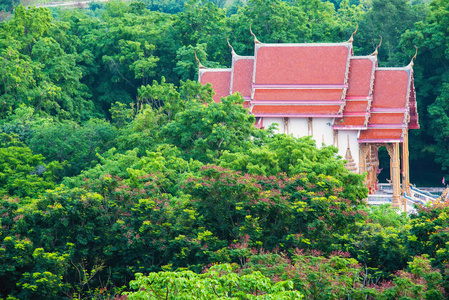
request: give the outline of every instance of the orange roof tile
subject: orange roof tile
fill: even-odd
[[[372,113],[370,117],[369,122],[370,125],[385,124],[395,124],[402,125],[404,121],[404,113]]]
[[[361,112],[366,113],[367,111],[368,105],[367,101],[369,100],[352,101],[348,101],[346,100],[345,108],[344,109],[344,113],[347,112]]]
[[[255,57],[244,57],[233,54],[232,69],[200,69],[200,82],[204,84],[208,82],[212,83],[215,91],[214,101],[218,102],[223,97],[235,92],[240,92],[245,99],[244,107],[249,107],[256,116],[261,117],[275,116],[294,117],[335,117],[333,129],[363,129],[360,134],[359,142],[372,142],[401,141],[405,117],[410,116],[409,128],[419,128],[413,79],[411,67],[397,68],[377,68],[377,56],[352,57],[352,44],[347,43],[338,44],[256,44]]]
[[[360,133],[359,142],[369,141],[376,142],[380,140],[402,141],[402,128],[406,120],[408,103],[410,90],[411,70],[408,66],[404,68],[377,68],[375,72],[375,80],[371,110],[371,114],[368,125],[369,129]]]
[[[348,88],[346,96],[368,96],[372,94],[371,88],[373,83],[373,78],[376,62],[375,55],[370,57],[362,57],[358,58],[353,56],[350,61],[350,65],[348,83]]]
[[[361,116],[363,117],[357,116],[346,116],[343,118],[339,118],[335,119],[335,120],[333,128],[335,128],[335,129],[339,127],[352,126],[360,127],[361,126],[366,127],[364,126],[366,118],[367,117]]]
[[[290,100],[307,101],[340,101],[342,97],[342,89],[326,89],[322,90],[312,89],[257,89],[254,93],[254,100],[275,100],[286,101]]]
[[[254,65],[254,57],[245,57],[233,56],[233,67],[232,82],[231,93],[239,92],[245,97],[250,97],[252,88],[251,83],[252,85],[252,77]]]
[[[231,73],[231,69],[200,69],[199,79],[202,84],[211,83],[215,93],[213,97],[214,102],[220,102],[221,98],[224,97],[229,96],[230,92]]]
[[[372,108],[405,108],[409,90],[410,70],[403,68],[398,69],[388,68],[378,68],[375,72],[375,81],[373,94],[374,98],[373,99]]]
[[[254,105],[252,111],[252,113],[256,115],[261,114],[277,114],[281,115],[286,114],[299,114],[322,115],[324,116],[329,115],[337,115],[340,107],[339,105]]]
[[[369,130],[365,130],[361,131],[359,138],[359,142],[390,142],[395,141],[399,142],[402,141],[402,137],[403,129],[367,129]]]
[[[341,43],[339,44],[256,44],[255,56],[256,60],[254,79],[254,84],[345,84],[346,80],[350,54],[351,43]]]
[[[350,61],[350,65],[348,83],[348,88],[346,94],[346,104],[344,108],[343,119],[334,123],[334,128],[349,129],[365,129],[367,125],[365,117],[361,118],[355,118],[354,115],[362,116],[369,114],[369,109],[372,98],[372,88],[374,80],[374,72],[377,58],[374,56],[370,56],[366,57],[352,57]]]

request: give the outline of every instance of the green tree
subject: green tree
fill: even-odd
[[[184,55],[185,51],[191,50],[191,47],[203,47],[202,44],[207,44],[203,50],[207,49],[207,56],[210,60],[218,63],[222,65],[229,65],[231,58],[229,49],[225,39],[229,34],[229,29],[227,25],[227,18],[224,9],[220,8],[211,1],[200,1],[192,0],[187,3],[184,11],[178,14],[178,18],[175,24],[176,28],[181,40],[183,47],[178,47],[177,53],[179,56]],[[190,61],[194,63],[193,51],[190,51]],[[183,80],[188,79],[195,79],[193,78],[183,78]]]
[[[207,54],[206,52],[207,44],[203,43],[204,44],[197,44],[195,47],[191,45],[183,46],[177,50],[176,55],[176,66],[174,70],[179,76],[181,80],[196,80],[198,77],[198,62],[195,61],[195,55],[199,58],[200,62],[210,68],[216,68],[220,67],[220,64],[215,62],[207,61]]]
[[[411,5],[411,1],[405,0],[396,0],[392,1],[380,0],[373,0],[372,3],[360,23],[360,32],[355,39],[357,46],[361,46],[364,51],[359,54],[366,55],[373,52],[375,48],[379,43],[379,36],[383,38],[382,46],[379,50],[379,62],[381,66],[400,66],[408,63],[410,58],[406,58],[405,61],[400,47],[401,35],[409,29],[412,29],[414,23],[425,19],[427,12],[426,6],[422,4]]]
[[[107,8],[103,18],[107,23],[108,33],[103,36],[101,41],[102,47],[101,63],[104,67],[105,74],[99,74],[99,81],[105,84],[100,92],[104,94],[101,98],[110,103],[117,101],[123,102],[125,100],[129,103],[137,94],[137,90],[140,86],[149,84],[155,77],[158,71],[157,66],[159,59],[157,51],[160,53],[170,49],[158,49],[159,45],[165,41],[163,37],[170,34],[172,25],[172,21],[170,16],[157,12],[151,12],[146,10],[141,14],[137,14],[130,11],[128,5],[117,2],[107,3]],[[120,93],[120,89],[124,89],[128,94],[128,99],[113,98],[109,96],[111,92]]]
[[[163,12],[165,13],[176,14],[180,12],[184,9],[185,3],[187,1],[163,0],[153,0],[149,1],[145,1],[149,3],[148,7],[150,10]]]
[[[68,285],[64,282],[63,277],[69,266],[68,255],[55,252],[47,252],[42,248],[38,248],[30,239],[21,237],[16,235],[8,235],[8,230],[4,229],[10,225],[6,218],[2,217],[4,235],[0,236],[0,278],[2,282],[0,289],[0,296],[12,299],[33,299],[37,298],[46,299],[60,299],[61,295],[68,289]],[[9,205],[14,201],[3,199],[0,207],[0,211],[5,214]],[[14,218],[14,222],[22,222],[23,214],[17,214]]]
[[[49,9],[39,8],[26,9],[22,6],[18,6],[15,10],[14,18],[3,25],[0,29],[0,42],[2,77],[0,84],[0,98],[3,103],[1,109],[3,113],[14,110],[22,103],[32,107],[37,111],[42,111],[49,114],[64,118],[82,119],[89,115],[93,104],[89,101],[90,95],[86,90],[86,86],[79,82],[82,76],[81,70],[76,63],[78,57],[76,53],[67,53],[52,36],[62,24],[53,24]]]
[[[180,148],[183,152],[184,157],[188,159],[193,158],[205,162],[211,162],[220,157],[224,151],[238,152],[246,148],[251,142],[251,138],[256,129],[253,125],[255,121],[254,116],[249,114],[242,106],[243,99],[239,94],[235,94],[222,99],[222,103],[207,103],[207,105],[199,101],[190,103],[188,109],[177,114],[174,120],[161,129],[161,136],[167,142]]]
[[[335,178],[321,174],[308,176],[308,173],[300,173],[291,178],[284,175],[272,176],[261,176],[245,174],[210,165],[202,168],[201,176],[192,178],[186,181],[186,190],[197,201],[193,202],[193,207],[201,216],[202,227],[206,228],[219,238],[233,244],[244,243],[248,248],[255,247],[262,247],[269,250],[279,247],[285,249],[291,249],[297,247],[317,250],[326,253],[339,249],[337,234],[348,234],[354,228],[356,220],[363,218],[364,213],[354,207],[362,201],[356,198],[349,200],[341,197],[343,193],[342,184]]]
[[[162,77],[160,84],[154,80],[152,85],[143,86],[138,89],[139,97],[136,108],[137,113],[135,114],[134,119],[122,128],[117,139],[118,143],[118,150],[123,152],[127,150],[138,148],[140,155],[144,155],[147,150],[153,150],[157,148],[161,142],[161,136],[160,131],[162,127],[166,126],[174,120],[177,114],[192,109],[191,106],[204,105],[200,103],[209,103],[212,101],[213,91],[210,85],[203,86],[199,82],[187,80],[186,82],[181,81],[179,88],[166,82],[164,77]],[[121,112],[127,112],[131,115],[133,113],[130,110]]]
[[[0,2],[0,11],[12,12],[15,6],[21,3],[17,0],[3,0],[1,1]]]
[[[62,165],[56,162],[52,162],[48,164],[44,163],[45,158],[39,154],[35,154],[27,147],[23,143],[19,142],[15,136],[8,135],[4,133],[0,133],[0,195],[6,195],[22,197],[27,199],[36,197],[41,194],[47,189],[54,188],[57,170],[62,169]]]
[[[46,157],[48,161],[68,162],[68,166],[64,170],[62,176],[71,176],[79,174],[82,170],[98,162],[97,153],[102,154],[115,145],[115,138],[117,135],[117,130],[109,122],[98,119],[91,119],[81,125],[73,121],[53,121],[47,122],[35,127],[32,136],[28,141],[29,146],[34,152],[39,153]]]
[[[122,129],[117,139],[118,149],[119,151],[123,152],[134,149],[138,150],[140,155],[144,155],[146,151],[156,147],[156,146],[159,141],[159,134],[158,130],[162,124],[161,116],[154,110],[150,107],[140,110],[133,120]]]
[[[445,1],[432,1],[429,5],[428,13],[425,20],[418,21],[414,27],[403,34],[401,41],[402,50],[407,58],[412,56],[414,46],[418,47],[419,53],[414,65],[414,74],[421,130],[411,134],[411,162],[421,169],[429,168],[434,160],[438,163],[430,173],[434,182],[443,175],[441,169],[446,170],[449,165],[447,159],[447,133],[448,129],[447,120],[448,109],[447,100],[447,77],[448,73],[445,66],[448,62],[446,52],[449,45],[448,35],[446,29],[449,22],[447,15],[449,7]]]
[[[241,55],[253,55],[253,38],[250,34],[248,26],[252,25],[252,30],[260,41],[266,43],[293,43],[316,42],[339,42],[349,37],[342,37],[342,27],[337,23],[336,13],[332,4],[328,2],[318,1],[297,1],[290,3],[284,1],[272,0],[268,1],[252,0],[236,14],[230,17],[230,28],[232,28],[230,36],[230,40],[237,53]]]
[[[343,193],[344,197],[352,200],[364,198],[367,191],[363,183],[363,176],[349,172],[344,166],[342,161],[334,159],[338,149],[331,147],[325,147],[321,149],[317,149],[315,145],[315,141],[309,137],[297,138],[283,134],[268,134],[263,131],[258,131],[259,139],[253,139],[254,143],[247,151],[243,151],[232,153],[229,151],[225,151],[218,162],[221,166],[248,173],[268,176],[277,174],[281,172],[285,173],[292,177],[298,174],[304,173],[312,181],[318,176],[330,176],[339,181],[344,189]]]
[[[268,278],[256,271],[252,273],[244,275],[240,275],[233,272],[233,266],[226,264],[213,266],[206,273],[198,275],[190,271],[150,273],[147,277],[140,273],[136,274],[136,279],[132,281],[131,286],[139,291],[127,293],[129,299],[157,299],[163,295],[168,299],[221,299],[225,298],[240,299],[303,299],[302,295],[298,292],[292,290],[292,282],[288,280],[274,283]]]

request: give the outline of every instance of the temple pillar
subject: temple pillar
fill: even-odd
[[[337,130],[333,130],[333,146],[338,148],[338,132]]]
[[[399,143],[392,143],[387,145],[387,150],[390,156],[390,167],[391,181],[393,192],[392,207],[401,207],[401,191],[400,184],[401,186],[400,166],[399,147]],[[406,201],[403,206],[406,211]]]
[[[377,153],[378,149],[376,145],[370,144],[369,157],[369,176],[370,180],[369,184],[369,188],[373,193],[376,192],[377,188],[377,168],[379,164],[378,160],[378,156]]]
[[[284,133],[288,135],[290,133],[289,130],[289,119],[288,117],[284,117],[283,119],[284,127]]]
[[[369,147],[365,144],[359,144],[359,173],[362,174],[366,172],[366,159]],[[368,182],[368,173],[365,178],[365,186]]]
[[[407,130],[404,134],[404,141],[402,145],[402,181],[403,187],[402,185],[403,190],[406,194],[410,196],[411,194],[410,186],[409,171],[409,157],[408,138],[408,134]]]
[[[313,136],[313,119],[310,117],[307,118],[308,128],[308,134],[309,136]]]
[[[366,159],[368,154],[369,148],[370,147],[366,144],[359,144],[359,173],[362,174],[367,171],[366,168]]]
[[[359,149],[360,153],[359,158],[359,174],[367,173],[365,184],[369,189],[372,194],[378,190],[377,181],[379,163],[378,154],[379,144],[359,144]]]
[[[372,156],[373,162],[373,182],[374,190],[378,191],[377,190],[378,188],[377,184],[378,178],[377,180],[378,174],[379,161],[378,158],[378,149],[377,145],[372,145],[373,153],[373,158]]]
[[[372,149],[371,144],[368,144],[368,151],[366,159],[366,163],[367,181],[367,186],[369,190],[369,193],[372,194],[374,193],[373,186],[372,182],[373,182],[372,174],[372,170],[373,170],[371,158],[372,156]]]

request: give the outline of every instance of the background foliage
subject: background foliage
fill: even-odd
[[[369,55],[383,36],[379,57],[380,66],[408,65],[416,44],[420,49],[414,70],[421,129],[411,134],[412,182],[438,182],[449,164],[447,147],[449,105],[447,95],[448,4],[442,0],[409,2],[405,0],[337,1],[155,1],[125,3],[118,1],[91,4],[88,10],[62,10],[16,6],[9,20],[0,23],[0,227],[0,298],[17,299],[137,299],[162,295],[211,299],[225,295],[243,299],[331,299],[347,297],[369,299],[442,299],[449,291],[447,204],[420,208],[415,216],[401,215],[387,207],[369,208],[363,202],[367,192],[361,176],[348,172],[332,147],[316,148],[313,139],[292,137],[254,128],[254,118],[242,106],[243,100],[238,93],[214,104],[212,87],[198,84],[194,51],[207,67],[230,66],[231,56],[226,40],[227,36],[238,54],[251,56],[254,46],[249,24],[262,42],[345,42],[359,23],[354,43],[355,55]],[[10,13],[16,2],[4,2],[0,10]],[[182,286],[197,287],[196,293],[187,292]]]

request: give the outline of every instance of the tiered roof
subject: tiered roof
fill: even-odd
[[[251,101],[252,113],[257,117],[281,116],[286,117],[336,117],[342,115],[344,103],[343,95],[348,86],[347,81],[351,51],[351,43],[341,43],[339,44],[256,44],[252,89],[253,93]],[[317,56],[323,59],[316,60]]]
[[[214,102],[219,102],[222,97],[230,96],[230,89],[232,74],[232,69],[209,69],[205,72],[201,72],[200,68],[199,77],[199,81],[204,84],[207,83],[211,83],[215,92],[215,94],[213,98]],[[204,67],[203,70],[207,70]]]
[[[377,51],[369,56],[353,56],[352,37],[348,42],[340,43],[300,44],[264,44],[255,39],[255,56],[239,56],[232,49],[232,67],[228,69],[206,69],[200,65],[199,80],[202,84],[211,83],[216,93],[214,101],[239,91],[245,99],[245,104],[256,117],[334,117],[333,129],[346,130],[360,130],[359,142],[367,143],[402,142],[405,130],[419,128],[413,80],[413,63],[403,68],[377,68]]]
[[[371,114],[367,130],[361,131],[359,138],[359,142],[365,142],[369,143],[376,142],[384,142],[403,141],[404,131],[408,129],[408,125],[410,122],[410,95],[412,92],[412,65],[402,68],[377,68],[375,72],[375,82],[373,96],[373,101],[370,112]],[[416,118],[416,126],[418,124]]]
[[[252,88],[252,75],[254,67],[254,57],[246,56],[239,56],[233,53],[232,75],[232,79],[230,89],[230,93],[238,92],[242,95],[245,100],[244,107],[249,108],[250,104]]]
[[[373,97],[374,74],[377,63],[377,56],[360,57],[351,57],[350,64],[350,68],[348,84],[348,88],[345,99],[345,107],[343,113],[343,117],[336,119],[333,128],[336,129],[367,129],[368,121],[370,114],[370,109]]]

